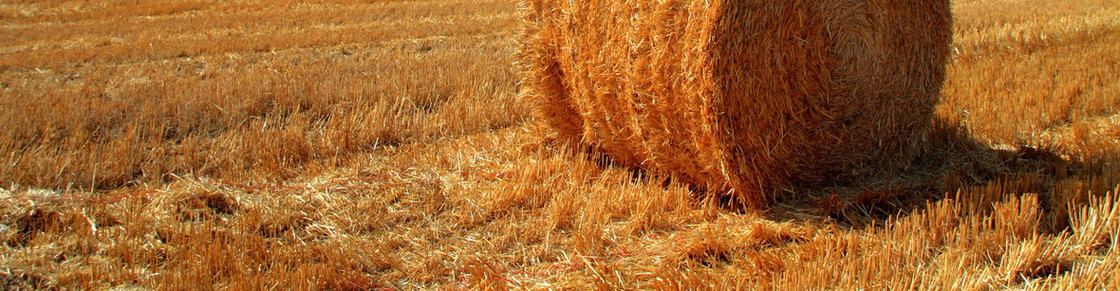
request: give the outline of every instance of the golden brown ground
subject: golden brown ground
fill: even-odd
[[[0,257],[0,285],[47,288],[109,287],[178,289],[191,287],[347,289],[654,288],[663,289],[823,287],[845,289],[883,288],[1120,288],[1120,45],[1120,0],[955,0],[956,39],[936,135],[930,140],[942,149],[927,154],[904,175],[825,189],[806,189],[764,211],[725,208],[711,201],[696,201],[687,186],[614,166],[604,159],[550,141],[518,97],[513,61],[518,13],[512,0],[355,1],[343,0],[299,1],[106,0],[98,2],[47,0],[0,2]]]

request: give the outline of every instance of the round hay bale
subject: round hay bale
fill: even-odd
[[[561,135],[580,141],[614,158],[617,162],[672,176],[755,207],[795,186],[818,186],[845,183],[871,175],[887,175],[908,165],[922,149],[944,78],[951,37],[951,14],[948,0],[857,0],[723,1],[719,0],[639,1],[595,0],[527,0],[521,5],[526,25],[520,45],[523,96],[537,108],[537,114]]]

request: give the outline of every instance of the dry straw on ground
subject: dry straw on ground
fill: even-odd
[[[846,187],[807,187],[758,211],[693,203],[694,188],[657,177],[636,178],[630,168],[601,164],[583,151],[543,142],[516,90],[519,77],[511,66],[521,20],[516,0],[242,0],[5,1],[0,8],[0,116],[0,289],[213,289],[406,290],[571,289],[674,290],[876,290],[1120,290],[1120,62],[1120,0],[953,0],[953,52],[929,147],[907,172],[879,177],[888,187],[862,180]]]
[[[755,207],[795,185],[827,185],[900,170],[922,150],[942,83],[952,34],[949,1],[851,0],[807,1],[577,1],[531,0],[523,3],[527,27],[522,40],[523,91],[541,115],[562,137],[578,139],[613,157],[615,161],[670,175]]]

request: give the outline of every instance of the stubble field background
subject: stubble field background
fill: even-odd
[[[835,288],[1120,288],[1120,45],[1120,1],[954,0],[954,51],[932,139],[939,149],[925,154],[903,175],[823,189],[804,189],[764,210],[739,209],[699,200],[688,186],[610,164],[609,160],[554,140],[519,99],[515,56],[520,19],[516,0],[348,1],[45,0],[0,2],[0,285],[45,288],[131,287],[173,289],[194,287],[350,289],[655,288],[659,289],[824,287]]]

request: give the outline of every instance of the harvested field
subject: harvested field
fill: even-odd
[[[708,199],[681,177],[633,170],[625,163],[564,143],[522,98],[517,53],[523,12],[513,0],[473,1],[199,1],[195,0],[0,2],[0,257],[0,286],[19,289],[181,289],[195,286],[240,289],[876,289],[1119,289],[1120,281],[1120,45],[1120,0],[951,0],[953,38],[940,103],[933,109],[924,152],[892,174],[858,176],[849,182],[801,187],[774,197],[765,208],[736,207]]]

